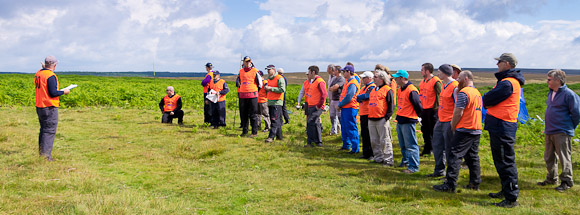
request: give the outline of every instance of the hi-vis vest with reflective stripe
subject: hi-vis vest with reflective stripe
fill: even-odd
[[[434,89],[434,87],[437,82],[441,82],[439,78],[436,76],[431,77],[427,82],[424,80],[420,82],[419,87],[419,94],[422,106],[425,109],[433,108],[435,103],[436,97],[436,93]]]
[[[483,107],[482,98],[480,92],[476,88],[472,87],[465,87],[460,91],[467,95],[469,99],[468,103],[464,109],[463,114],[459,122],[455,128],[462,128],[476,130],[482,130],[482,105]]]
[[[207,93],[211,90],[209,89],[213,89],[214,81],[213,71],[211,69],[206,75],[204,79],[208,77],[206,76],[210,76],[211,80],[210,81],[207,85],[203,87],[203,93]]]
[[[320,83],[326,83],[321,77],[317,76],[314,81],[310,84],[309,83],[307,98],[306,97],[307,102],[310,106],[318,104],[320,102],[322,95],[319,88]],[[326,98],[323,102],[323,106],[326,105]]]
[[[213,88],[212,89],[218,93],[224,89],[225,80],[221,79],[219,80],[213,84]],[[223,95],[220,94],[220,96],[218,100],[218,102],[221,102],[226,100],[226,96],[225,94]]]
[[[309,95],[310,79],[306,79],[308,80],[305,80],[303,84],[304,90],[304,98],[305,96],[304,100],[307,104],[308,103],[307,98],[308,100]]]
[[[491,107],[487,108],[487,114],[491,115],[501,120],[509,122],[517,122],[517,118],[519,110],[520,102],[521,85],[517,79],[511,77],[505,78],[500,81],[508,80],[511,83],[513,88],[512,93],[508,98],[496,105]]]
[[[48,90],[48,85],[47,81],[49,77],[54,76],[57,82],[57,91],[59,87],[58,79],[53,71],[46,69],[40,69],[35,75],[35,99],[36,107],[42,108],[54,106],[55,107],[59,107],[60,102],[59,97],[51,97]]]
[[[391,88],[386,84],[384,85],[378,89],[375,87],[371,92],[369,96],[369,102],[368,106],[369,118],[381,118],[385,116],[387,112],[388,108],[388,103],[387,105],[386,97]]]
[[[454,90],[456,89],[458,85],[458,81],[453,81],[449,83],[448,83],[446,87],[444,85],[442,91],[440,95],[439,104],[438,116],[440,122],[449,122],[452,120],[455,104],[454,100],[453,95]]]
[[[414,109],[414,107],[410,101],[409,98],[411,92],[418,92],[417,88],[413,85],[409,84],[404,91],[401,91],[401,87],[399,87],[398,92],[398,102],[397,115],[400,116],[409,118],[414,119],[418,119],[418,116]]]
[[[267,92],[265,90],[265,86],[267,86],[267,84],[264,80],[262,88],[259,91],[258,103],[266,103],[268,100],[267,96]]]
[[[357,109],[359,108],[359,104],[356,100],[356,96],[358,93],[360,89],[360,87],[359,83],[354,76],[348,81],[348,82],[344,87],[341,94],[340,99],[341,102],[345,97],[347,93],[349,87],[353,84],[356,86],[356,91],[352,98],[350,102],[342,107],[340,108],[350,108]]]
[[[267,96],[268,100],[283,100],[284,98],[284,93],[278,93],[270,91],[268,93],[267,91]],[[268,86],[272,87],[273,88],[277,88],[279,87],[278,82],[281,77],[282,79],[282,76],[278,74],[273,78],[268,80]]]
[[[259,71],[255,68],[252,68],[249,72],[245,72],[243,68],[239,70],[240,83],[240,87],[237,91],[243,93],[254,92],[258,92],[258,87],[255,82],[256,75]]]
[[[175,94],[174,96],[170,98],[167,94],[164,98],[165,107],[164,105],[164,112],[170,112],[174,110],[176,108],[177,102],[180,97],[179,95]]]
[[[366,99],[368,100],[365,100],[361,103],[359,103],[359,115],[369,115],[369,103],[370,99]],[[376,87],[376,85],[375,83],[371,83],[371,84],[364,86],[360,91],[358,95],[365,94],[368,88],[372,87],[372,86]]]

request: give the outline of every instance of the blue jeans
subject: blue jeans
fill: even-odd
[[[352,152],[359,152],[359,134],[356,117],[358,113],[358,109],[349,108],[341,109],[341,129],[343,145],[342,148],[345,149],[351,149]]]
[[[402,163],[408,163],[408,170],[415,172],[419,171],[419,148],[418,143],[416,137],[416,132],[415,123],[411,123],[399,124],[398,122],[396,128],[402,155],[403,156]]]

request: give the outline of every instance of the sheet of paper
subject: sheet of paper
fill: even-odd
[[[70,90],[74,88],[78,87],[78,85],[72,84],[67,87],[60,90],[66,90],[64,89]]]

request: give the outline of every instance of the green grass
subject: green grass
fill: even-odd
[[[521,192],[520,207],[512,209],[496,208],[490,204],[498,201],[487,198],[487,193],[499,191],[500,184],[491,156],[487,132],[482,135],[480,150],[483,180],[480,191],[463,190],[456,195],[432,191],[431,186],[442,182],[423,177],[433,171],[433,157],[421,158],[420,172],[411,176],[400,173],[401,168],[387,168],[375,165],[338,151],[341,145],[341,137],[323,135],[325,146],[321,148],[305,148],[305,119],[300,111],[293,111],[291,124],[283,126],[285,141],[264,144],[266,134],[261,132],[256,139],[238,137],[239,115],[234,125],[234,111],[229,109],[227,118],[228,128],[215,130],[205,127],[199,107],[194,104],[185,104],[185,126],[159,124],[160,115],[155,106],[162,95],[162,90],[153,96],[153,107],[136,105],[115,105],[116,99],[110,105],[82,107],[60,108],[60,121],[53,154],[57,162],[47,162],[37,156],[38,119],[32,104],[6,103],[6,92],[3,88],[0,112],[0,213],[13,214],[412,214],[577,214],[579,190],[576,186],[564,193],[558,193],[550,187],[539,187],[534,184],[544,179],[546,173],[543,157],[543,126],[538,120],[519,127],[516,148]],[[543,85],[525,86],[530,115],[542,115],[547,91]],[[97,80],[141,88],[149,79],[133,78],[105,78]],[[183,80],[157,80],[158,87],[182,84],[181,88],[194,90],[199,87],[199,81]],[[575,159],[580,144],[574,141],[572,154],[575,170],[580,166]],[[462,186],[468,182],[468,172],[462,169],[458,183]],[[396,138],[393,142],[396,163],[402,159]],[[328,112],[322,116],[326,135],[329,127]],[[31,92],[15,91],[24,100]],[[291,85],[295,92],[299,86]],[[537,103],[539,107],[529,108]],[[29,83],[23,82],[25,89]]]

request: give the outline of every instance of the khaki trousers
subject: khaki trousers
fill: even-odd
[[[555,134],[545,134],[545,146],[544,159],[546,163],[546,167],[548,172],[546,179],[552,181],[557,181],[556,175],[558,174],[558,160],[559,158],[562,168],[562,172],[559,176],[561,182],[566,182],[570,185],[573,185],[573,174],[571,158],[571,141],[572,137],[564,133],[559,133]]]

